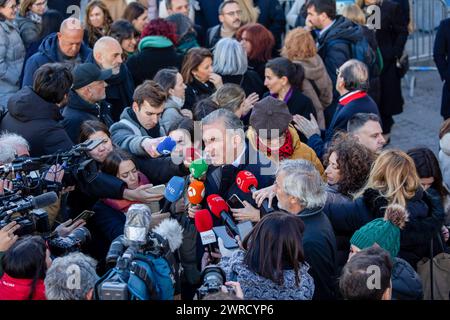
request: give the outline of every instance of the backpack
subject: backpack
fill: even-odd
[[[375,52],[371,47],[368,41],[364,36],[358,41],[354,42],[344,39],[339,39],[331,40],[329,43],[331,46],[339,43],[343,43],[349,45],[351,54],[351,59],[355,59],[365,63],[368,68],[369,72],[369,78],[371,79],[377,77],[381,74],[381,69],[383,64],[382,59],[380,52]]]

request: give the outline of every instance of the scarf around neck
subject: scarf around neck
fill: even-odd
[[[273,153],[274,154],[278,154],[279,158],[280,161],[286,159],[290,158],[293,154],[294,152],[293,139],[291,134],[288,128],[285,132],[285,139],[284,143],[277,151],[273,151],[262,143],[260,143],[260,139],[258,135],[256,140],[257,146],[257,150],[261,151],[266,153],[268,157],[271,157]]]

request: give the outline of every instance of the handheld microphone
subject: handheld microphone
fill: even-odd
[[[151,211],[149,207],[143,204],[132,204],[126,214],[126,220],[124,228],[124,237],[125,243],[129,246],[138,246],[142,245],[146,243],[146,237],[148,233],[150,227],[151,219]]]
[[[205,186],[203,182],[198,180],[194,180],[189,186],[187,191],[188,197],[189,202],[194,205],[200,204],[202,202],[205,195]]]
[[[207,200],[208,206],[210,210],[214,215],[222,220],[230,230],[233,234],[235,236],[240,234],[238,229],[232,218],[228,215],[229,208],[224,199],[217,194],[213,194],[209,196],[208,195]]]
[[[54,192],[48,192],[35,197],[29,197],[32,198],[22,203],[11,209],[6,211],[1,214],[0,219],[4,218],[5,216],[9,216],[13,214],[14,213],[20,212],[31,209],[36,209],[48,206],[54,203],[58,200],[58,195]]]
[[[171,204],[179,200],[183,194],[184,189],[185,185],[185,181],[186,180],[181,177],[175,176],[170,179],[170,180],[167,184],[164,194],[166,201],[163,208],[161,212],[167,212]]]
[[[164,155],[168,155],[175,149],[176,145],[176,141],[172,139],[172,138],[168,136],[160,143],[158,145],[156,149],[159,154]]]
[[[247,193],[251,192],[252,194],[257,191],[258,183],[258,182],[254,174],[248,171],[240,171],[237,176],[236,179],[236,183],[239,189],[245,193]],[[267,214],[273,212],[274,210],[273,208],[269,208],[268,200],[266,199],[265,199],[262,204],[263,214]]]
[[[195,179],[199,179],[207,172],[208,168],[208,164],[206,163],[205,159],[197,159],[192,162],[189,168],[189,170],[192,175]]]
[[[206,247],[209,253],[214,252],[212,245],[214,243],[216,243],[216,239],[215,235],[213,231],[213,221],[210,213],[207,209],[203,209],[195,213],[194,223],[197,230],[199,232],[202,244]]]

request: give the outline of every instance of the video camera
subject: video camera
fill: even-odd
[[[224,286],[228,289],[228,292],[235,294],[234,288],[230,286],[225,286],[226,279],[226,275],[222,268],[216,265],[208,265],[203,271],[201,275],[201,281],[202,285],[200,287],[197,291],[197,296],[199,300],[202,300],[206,295],[216,293],[222,290],[222,286]]]
[[[73,146],[69,151],[46,155],[39,157],[19,157],[13,160],[11,163],[0,166],[0,178],[10,177],[13,184],[13,188],[12,192],[22,191],[22,194],[32,194],[36,195],[41,193],[45,190],[59,191],[64,187],[75,185],[77,180],[82,178],[88,183],[92,182],[97,176],[98,170],[95,160],[90,157],[88,153],[100,145],[103,141],[100,139],[95,139]],[[53,181],[49,181],[45,180],[45,174],[50,166],[60,164],[65,173],[61,185]]]

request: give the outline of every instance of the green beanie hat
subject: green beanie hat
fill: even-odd
[[[376,243],[382,248],[389,252],[392,258],[396,257],[400,249],[400,230],[405,224],[407,222],[408,214],[405,208],[399,205],[394,204],[387,207],[384,218],[378,218],[366,224],[354,233],[350,241],[351,244],[362,250],[371,246]]]

